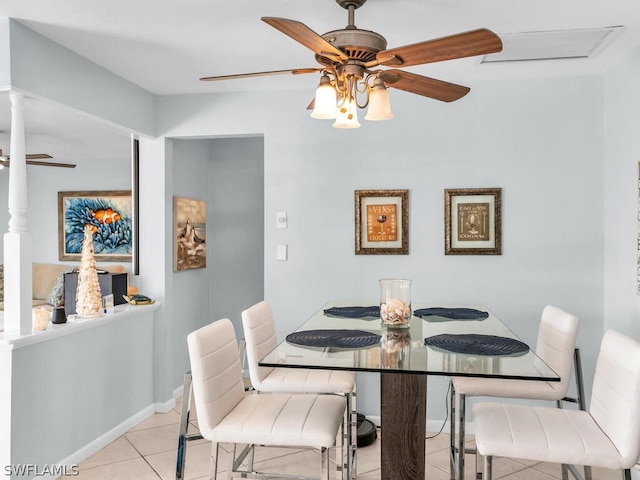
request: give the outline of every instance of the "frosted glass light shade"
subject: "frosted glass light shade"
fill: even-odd
[[[375,121],[388,120],[393,118],[394,116],[391,110],[390,100],[390,96],[388,91],[381,79],[376,79],[373,87],[370,93],[369,100],[369,105],[367,114],[365,117],[366,120]]]
[[[362,125],[358,122],[357,113],[357,108],[352,98],[349,102],[344,104],[339,110],[338,115],[335,122],[333,123],[333,127],[338,128],[349,129],[354,128],[358,128]]]
[[[336,101],[336,91],[330,83],[329,77],[327,75],[323,75],[316,91],[314,102],[314,108],[311,114],[311,118],[322,119],[333,119],[337,117],[338,111]]]

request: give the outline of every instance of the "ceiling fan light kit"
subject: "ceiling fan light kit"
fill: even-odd
[[[500,52],[502,48],[502,41],[496,34],[484,28],[395,48],[387,50],[387,40],[378,33],[357,28],[354,22],[355,10],[364,4],[367,0],[335,0],[339,5],[348,10],[348,25],[343,29],[335,30],[319,35],[301,22],[275,17],[262,17],[263,21],[313,51],[317,62],[321,64],[323,68],[303,68],[208,77],[199,79],[205,81],[214,81],[289,73],[294,75],[321,72],[320,82],[316,90],[311,117],[317,119],[337,119],[332,125],[337,128],[360,128],[356,110],[368,108],[366,120],[379,121],[393,118],[388,87],[446,102],[458,100],[471,90],[466,87],[397,69],[410,66]],[[397,67],[387,70],[376,67]]]

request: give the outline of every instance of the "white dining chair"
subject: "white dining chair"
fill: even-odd
[[[357,438],[356,385],[355,372],[338,370],[273,368],[259,366],[259,361],[278,346],[275,328],[275,322],[269,302],[261,301],[241,313],[246,346],[247,365],[252,386],[257,392],[282,392],[332,394],[338,393],[345,396],[347,406],[344,422],[344,436],[342,440],[346,446],[343,451],[347,454],[342,463],[343,479],[356,479],[357,459]]]
[[[484,457],[483,468],[483,480],[491,480],[493,457],[505,457],[543,462],[563,464],[563,478],[567,477],[565,468],[577,479],[582,478],[573,465],[586,465],[621,471],[625,480],[631,480],[631,469],[640,458],[640,343],[616,331],[610,330],[604,334],[596,366],[589,411],[495,403],[481,403],[474,405],[475,435],[478,454]]]
[[[548,305],[543,310],[539,326],[535,353],[560,376],[560,382],[548,382],[528,380],[472,377],[452,377],[450,393],[451,411],[450,440],[451,479],[464,480],[465,453],[475,453],[474,448],[465,448],[465,431],[466,399],[470,396],[481,396],[555,401],[557,406],[561,409],[563,400],[576,402],[584,410],[584,394],[579,351],[575,347],[579,321],[578,317],[559,308]],[[577,386],[576,398],[566,397],[572,370],[572,365],[576,366],[575,377]],[[584,475],[590,476],[588,469]],[[456,422],[459,427],[456,432]]]
[[[193,397],[198,415],[197,420],[201,436],[212,442],[211,459],[211,479],[217,479],[219,443],[229,443],[234,446],[229,453],[227,475],[229,479],[236,475],[253,477],[272,473],[254,471],[253,458],[254,446],[307,448],[320,451],[320,479],[326,480],[330,479],[329,458],[329,449],[334,446],[343,419],[346,403],[342,395],[295,394],[279,393],[260,395],[245,391],[242,375],[241,362],[233,326],[230,320],[222,319],[190,333],[187,338],[193,383]],[[238,444],[246,445],[240,453],[235,452]],[[246,469],[242,468],[243,463],[248,463]]]

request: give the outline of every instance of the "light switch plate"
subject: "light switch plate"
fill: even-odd
[[[276,224],[277,228],[287,228],[287,216],[286,212],[277,212],[276,217]]]
[[[286,261],[287,259],[288,244],[280,244],[278,245],[277,246],[277,252],[276,259],[280,261]]]

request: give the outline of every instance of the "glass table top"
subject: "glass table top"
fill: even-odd
[[[299,346],[284,340],[269,354],[258,363],[263,366],[298,368],[315,368],[360,371],[417,373],[434,375],[490,377],[554,381],[560,381],[560,377],[535,354],[531,345],[527,352],[507,355],[483,355],[453,352],[439,347],[425,346],[424,338],[444,334],[467,335],[489,335],[519,340],[517,336],[491,312],[484,307],[453,305],[413,305],[413,311],[424,308],[436,307],[455,308],[471,308],[488,313],[488,318],[472,320],[453,320],[440,316],[411,317],[410,328],[392,329],[382,326],[379,317],[350,318],[325,315],[324,310],[330,307],[357,306],[372,306],[368,304],[349,302],[329,302],[310,317],[296,332],[327,330],[359,330],[380,336],[380,341],[371,346],[339,348],[333,347]]]

